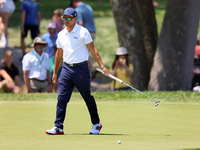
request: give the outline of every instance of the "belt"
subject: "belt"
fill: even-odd
[[[40,82],[44,82],[48,80],[41,80],[34,78],[29,79],[31,80],[35,80]]]
[[[65,63],[65,64],[69,65],[71,67],[79,66],[88,62],[89,61],[83,61],[85,62],[75,63],[69,63],[71,64]]]

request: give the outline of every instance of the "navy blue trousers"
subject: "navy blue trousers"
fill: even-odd
[[[96,124],[100,122],[99,116],[98,115],[96,103],[93,96],[91,95],[90,86],[90,76],[88,67],[88,63],[80,64],[82,65],[72,67],[64,63],[60,76],[58,80],[58,97],[57,108],[55,124],[56,127],[63,129],[63,124],[65,117],[66,113],[67,103],[69,102],[74,86],[77,88],[84,100],[87,106],[88,110],[90,114],[92,124]]]

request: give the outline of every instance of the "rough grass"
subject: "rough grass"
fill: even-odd
[[[200,93],[198,92],[187,92],[183,91],[169,92],[156,92],[148,91],[144,91],[142,92],[148,95],[157,101],[160,101],[162,106],[162,103],[200,103]],[[113,101],[124,101],[141,102],[145,102],[143,103],[150,102],[154,102],[154,101],[138,92],[132,91],[117,91],[113,92],[92,92],[92,95],[99,101],[108,101],[106,100]],[[43,94],[37,93],[39,94],[10,94],[2,93],[0,99],[0,101],[57,101],[57,93],[49,93]],[[77,101],[82,100],[82,98],[79,92],[73,92],[72,97],[72,101]]]

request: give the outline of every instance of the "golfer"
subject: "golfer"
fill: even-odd
[[[81,26],[76,23],[77,17],[77,12],[72,8],[66,8],[62,17],[63,21],[66,26],[66,28],[59,32],[57,42],[57,51],[55,57],[55,66],[52,79],[53,83],[58,83],[58,97],[56,117],[55,122],[55,126],[51,129],[46,131],[47,134],[56,135],[60,134],[64,134],[63,129],[63,123],[65,118],[67,103],[69,102],[74,86],[76,87],[82,96],[86,104],[91,117],[91,121],[93,125],[90,134],[99,134],[102,127],[98,114],[96,103],[93,96],[91,95],[90,86],[90,75],[88,65],[89,51],[100,67],[107,75],[109,72],[105,67],[97,50],[94,46],[91,36],[88,30]],[[57,72],[63,60],[64,62],[61,73],[59,79],[57,79]]]

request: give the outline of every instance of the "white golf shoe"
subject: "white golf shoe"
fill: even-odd
[[[102,127],[101,123],[93,125],[91,130],[89,134],[99,134],[100,131]]]
[[[53,129],[47,130],[46,129],[46,134],[55,135],[63,135],[64,133],[62,129],[55,127],[51,128]]]

